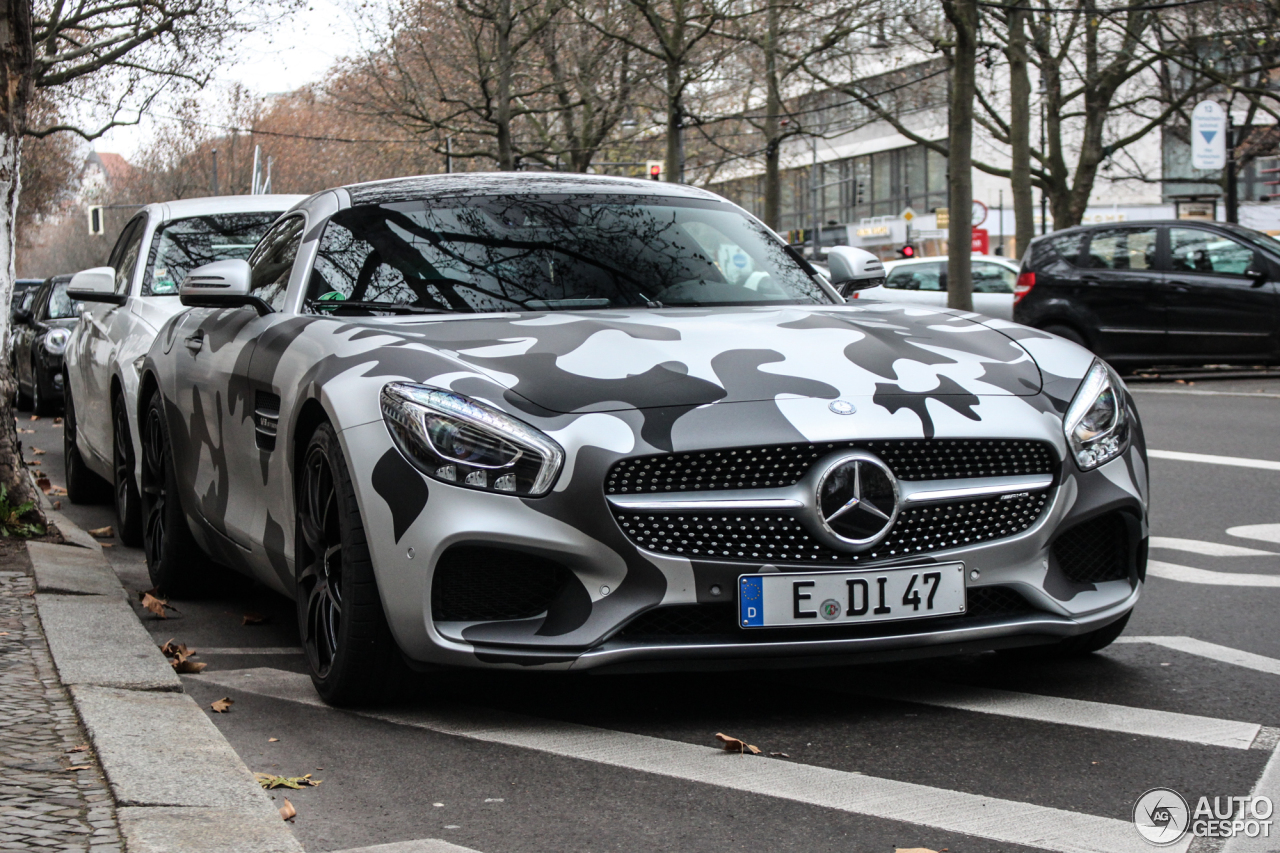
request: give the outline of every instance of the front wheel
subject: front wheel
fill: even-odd
[[[44,386],[44,379],[38,366],[33,358],[31,366],[32,402],[32,412],[38,416],[46,416],[54,414],[56,406],[49,396],[48,390]]]
[[[373,703],[384,697],[398,673],[399,653],[382,608],[370,554],[352,482],[337,436],[331,424],[321,423],[309,439],[297,477],[296,506],[297,617],[313,683],[322,700],[332,705],[345,706]]]
[[[1088,344],[1082,335],[1073,328],[1063,325],[1050,325],[1043,327],[1042,331],[1050,333],[1084,347],[1088,348]]]
[[[153,585],[167,594],[182,595],[196,590],[207,573],[208,560],[200,550],[191,533],[180,502],[172,452],[161,393],[156,389],[149,400],[141,426],[143,453],[141,476],[141,508],[143,543],[148,572]]]
[[[113,425],[113,445],[114,499],[117,532],[123,544],[130,547],[138,547],[143,545],[141,500],[135,476],[135,459],[124,396],[116,393],[112,402]]]

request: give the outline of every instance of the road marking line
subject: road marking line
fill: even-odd
[[[1222,853],[1273,853],[1280,844],[1275,835],[1274,825],[1270,837],[1262,837],[1260,832],[1258,837],[1250,838],[1242,833],[1227,840],[1222,849]],[[1273,753],[1253,791],[1254,796],[1267,796],[1273,805],[1280,801],[1280,750]],[[1245,819],[1253,816],[1250,814],[1245,814]]]
[[[352,848],[340,851],[334,853],[478,853],[474,850],[439,839],[421,839],[383,844],[358,848]]]
[[[864,815],[1062,853],[1149,853],[1150,848],[1134,830],[1131,822],[796,763],[733,755],[721,749],[472,707],[435,708],[408,712],[357,712],[368,717],[456,736],[516,747]],[[323,708],[307,676],[268,668],[202,674],[201,680],[235,689]],[[1189,837],[1168,849],[1186,853]]]
[[[1280,577],[1275,576],[1239,573],[1218,572],[1152,560],[1147,565],[1147,575],[1183,582],[1210,585],[1268,588],[1280,588]]]
[[[302,655],[306,652],[300,647],[217,647],[209,648],[201,647],[196,650],[197,654],[210,655]]]
[[[1150,536],[1150,547],[1170,549],[1211,556],[1221,557],[1242,556],[1280,556],[1274,552],[1199,540],[1170,537]],[[1236,531],[1242,528],[1231,528]]]
[[[1263,727],[1257,724],[1075,699],[1031,694],[966,685],[929,683],[914,681],[867,688],[842,688],[841,691],[889,699],[1023,719],[1245,750],[1249,750]]]
[[[1200,396],[1222,396],[1267,398],[1280,399],[1280,394],[1261,392],[1219,391],[1145,388],[1140,386],[1129,385],[1129,391],[1139,393],[1162,394]]]
[[[1246,538],[1277,543],[1280,543],[1280,524],[1259,524],[1233,527],[1226,530],[1227,534],[1241,538]]]
[[[1213,464],[1273,470],[1280,470],[1280,461],[1276,461],[1250,458],[1157,450],[1148,450],[1148,456],[1152,458]]]
[[[1122,636],[1113,641],[1118,644],[1131,644],[1142,643],[1158,645],[1181,652],[1273,675],[1280,675],[1280,660],[1186,636]]]

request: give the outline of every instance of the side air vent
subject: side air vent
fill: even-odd
[[[273,451],[275,447],[279,421],[281,398],[277,395],[257,390],[255,394],[254,422],[256,443],[259,449],[267,451]]]

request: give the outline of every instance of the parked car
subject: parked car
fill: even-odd
[[[50,415],[60,410],[63,402],[63,353],[79,315],[66,291],[71,275],[58,275],[50,278],[24,296],[23,303],[15,312],[11,338],[11,370],[16,382],[16,405],[21,410],[32,409],[36,415]]]
[[[930,308],[872,301],[847,304],[773,233],[728,200],[688,186],[589,175],[436,175],[349,186],[312,196],[280,218],[249,257],[194,269],[180,290],[187,310],[166,322],[139,368],[145,551],[153,583],[170,590],[192,580],[197,549],[294,598],[311,677],[323,699],[336,704],[368,701],[399,664],[542,669],[723,664],[758,659],[925,656],[1046,643],[1076,653],[1101,648],[1119,635],[1142,590],[1148,529],[1144,437],[1123,383],[1087,350],[1039,331]],[[855,261],[830,264],[835,288]]]
[[[881,287],[864,289],[851,294],[851,298],[874,299],[945,307],[947,303],[947,256],[890,261],[885,264],[887,275],[885,284]],[[998,256],[974,255],[972,259],[973,307],[975,311],[988,316],[1007,320],[1012,319],[1013,311],[1014,287],[1020,270],[1017,263]]]
[[[44,283],[42,279],[16,279],[10,298],[10,320],[12,324],[15,320],[17,311],[23,307],[24,299],[33,294],[35,289]]]
[[[1041,237],[1031,242],[1018,279],[1014,319],[1082,344],[1112,363],[1201,363],[1223,361],[1273,361],[1280,358],[1280,242],[1262,233],[1222,222],[1151,221],[1072,228]]]
[[[139,358],[147,352],[159,326],[181,308],[177,294],[179,284],[191,269],[212,261],[246,256],[273,221],[303,196],[261,195],[181,200],[147,205],[125,225],[110,255],[108,265],[76,273],[68,289],[90,307],[73,333],[66,349],[66,408],[64,443],[68,498],[77,503],[94,501],[104,491],[102,479],[111,487],[117,515],[116,531],[126,545],[142,544],[136,470],[139,448],[135,415]]]

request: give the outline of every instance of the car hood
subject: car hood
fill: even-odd
[[[929,307],[870,302],[843,306],[806,306],[581,312],[465,317],[430,322],[418,317],[389,322],[396,330],[460,361],[540,407],[560,413],[694,406],[798,397],[825,398],[962,395],[967,397],[1035,395],[1041,388],[1041,373],[1026,350],[1006,335],[959,314]]]

